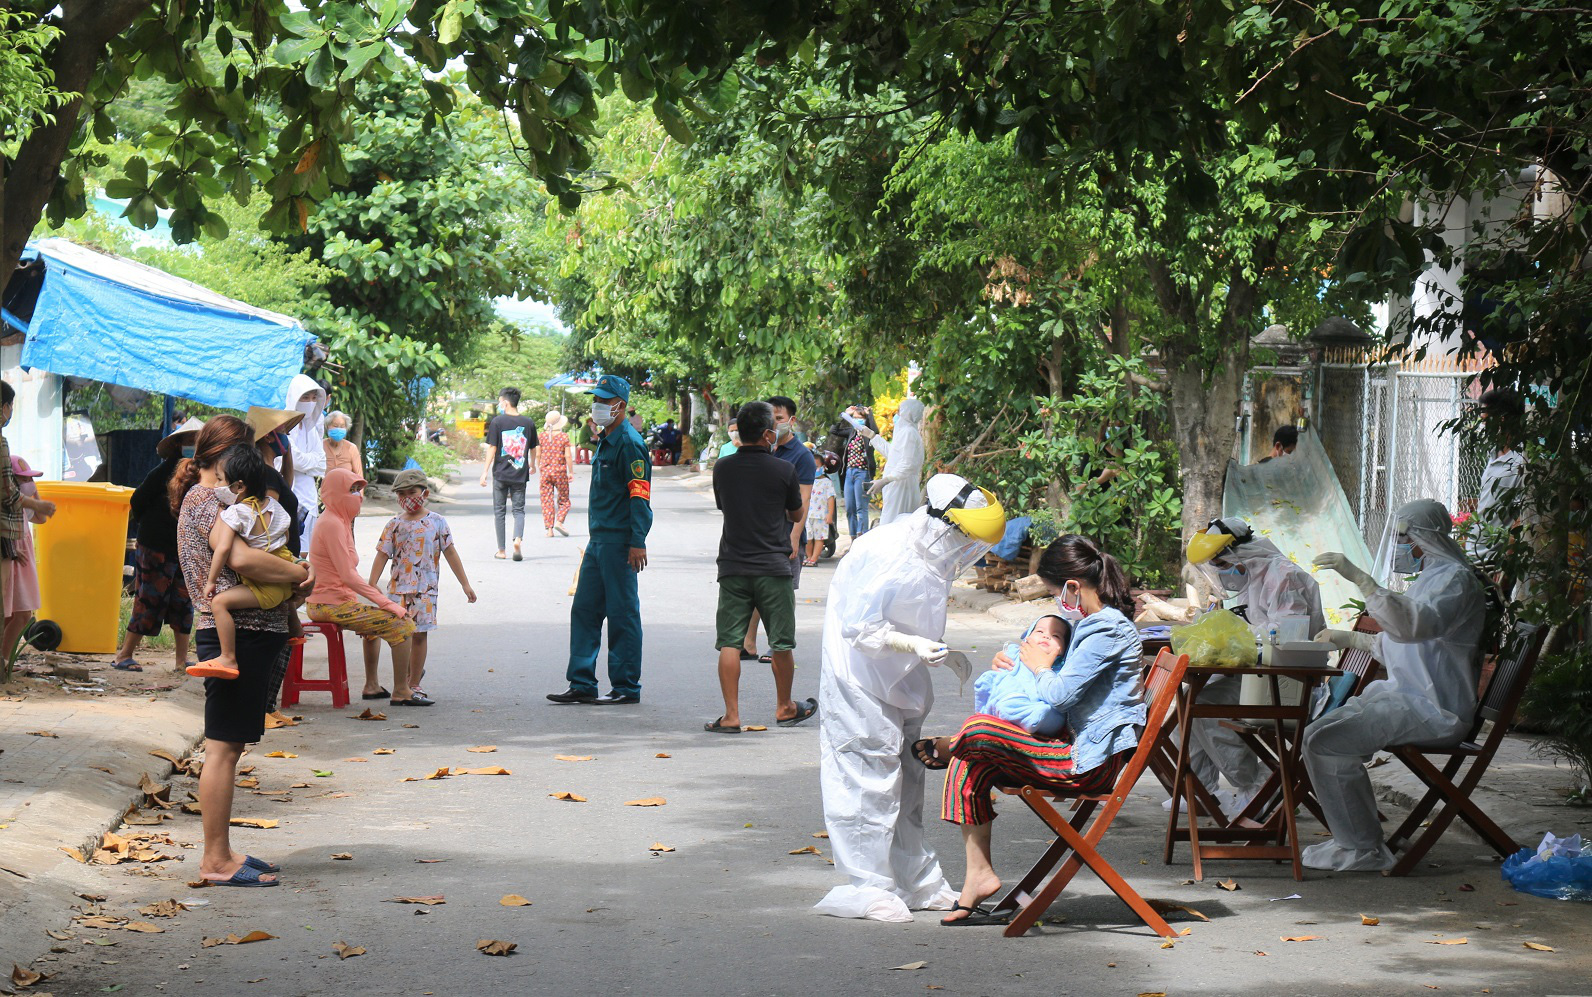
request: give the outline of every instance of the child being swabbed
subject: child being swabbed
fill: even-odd
[[[290,522],[287,510],[267,493],[265,462],[257,448],[239,445],[226,450],[218,464],[222,482],[214,491],[222,508],[211,531],[210,542],[214,553],[203,594],[214,618],[220,655],[187,667],[188,674],[205,678],[236,679],[239,673],[235,653],[235,626],[232,613],[242,609],[272,609],[293,598],[291,584],[258,582],[237,569],[232,553],[248,546],[291,561],[298,560],[286,547]],[[243,583],[220,592],[216,591],[223,570],[231,567]]]

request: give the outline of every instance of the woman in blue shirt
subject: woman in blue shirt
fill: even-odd
[[[980,911],[979,905],[1002,888],[991,859],[993,808],[989,795],[995,785],[1026,785],[1075,794],[1102,791],[1113,785],[1122,763],[1134,750],[1147,715],[1143,695],[1140,636],[1128,615],[1132,604],[1126,577],[1116,560],[1088,538],[1068,534],[1051,543],[1041,558],[1038,573],[1056,600],[1059,615],[1074,626],[1063,666],[1056,672],[1030,654],[1017,663],[1000,654],[994,661],[995,668],[1027,667],[1035,672],[1039,694],[1062,718],[1063,738],[1054,740],[1035,736],[1017,725],[986,714],[974,714],[948,746],[950,760],[942,806],[942,819],[962,826],[967,869],[961,894],[950,916],[940,922],[947,926],[1005,923],[1006,917]]]

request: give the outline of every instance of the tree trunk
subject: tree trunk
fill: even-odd
[[[1179,451],[1179,468],[1183,492],[1182,523],[1184,540],[1222,513],[1222,497],[1226,470],[1236,442],[1236,417],[1243,374],[1242,350],[1223,351],[1212,370],[1197,355],[1183,355],[1173,347],[1165,351],[1174,431]]]
[[[75,99],[54,111],[54,122],[34,129],[21,144],[16,156],[5,165],[4,204],[0,208],[0,274],[9,279],[55,188],[61,164],[69,150],[82,108],[82,99]],[[61,5],[62,16],[57,23],[63,33],[48,59],[56,87],[63,92],[82,94],[87,91],[111,38],[130,27],[139,13],[151,6],[151,0],[68,0]]]

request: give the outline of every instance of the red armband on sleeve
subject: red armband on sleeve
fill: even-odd
[[[632,480],[628,486],[628,493],[630,498],[639,498],[650,502],[650,482],[645,480]]]

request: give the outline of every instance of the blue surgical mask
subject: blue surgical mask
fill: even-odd
[[[1416,574],[1422,570],[1424,558],[1418,558],[1413,553],[1413,543],[1400,543],[1396,545],[1393,561],[1393,570],[1402,574]]]
[[[185,446],[180,449],[181,457],[190,459],[194,457],[196,450],[195,446]]]
[[[347,437],[348,429],[341,427],[336,427],[327,429],[327,436],[332,440],[336,442],[341,442]]]
[[[1236,566],[1230,566],[1217,569],[1218,577],[1225,590],[1232,593],[1240,593],[1247,585],[1247,574]]]

